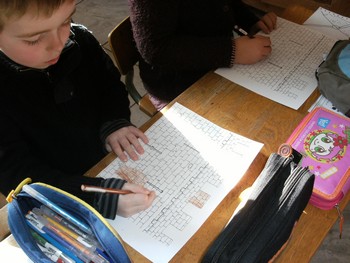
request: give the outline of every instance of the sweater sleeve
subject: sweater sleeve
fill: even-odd
[[[0,171],[1,177],[0,192],[7,196],[10,191],[16,188],[21,181],[28,177],[32,179],[32,182],[43,182],[54,186],[73,194],[92,205],[93,203],[94,197],[85,192],[81,191],[81,184],[100,185],[102,178],[91,178],[75,173],[67,173],[51,167],[40,158],[37,153],[34,153],[25,138],[18,129],[0,110],[0,123],[5,124],[0,126]]]
[[[234,0],[224,1],[209,1],[190,3],[185,3],[186,1],[169,0],[165,1],[161,0],[130,0],[130,16],[133,29],[134,38],[139,51],[145,61],[152,65],[169,69],[181,71],[181,70],[200,71],[222,67],[229,67],[231,56],[233,50],[231,38],[233,29],[235,22],[239,23],[243,27],[250,27],[258,20],[241,1]]]
[[[10,121],[7,126],[6,131],[0,127],[0,171],[1,177],[0,192],[7,196],[11,190],[15,189],[21,181],[28,177],[32,179],[32,182],[42,182],[54,186],[72,194],[88,203],[101,213],[104,217],[113,219],[116,215],[118,202],[118,195],[112,194],[104,194],[85,192],[81,190],[81,184],[106,187],[111,188],[121,189],[125,182],[124,180],[113,178],[108,179],[87,177],[82,175],[71,173],[66,173],[53,168],[43,162],[33,154],[31,154],[30,150],[25,140],[21,140],[19,134],[15,133],[16,129],[12,129],[8,134]],[[4,117],[0,115],[0,121],[4,124]]]
[[[119,195],[117,194],[103,193],[97,193],[96,195],[95,193],[94,203],[93,205],[95,209],[101,213],[105,218],[114,219],[116,216],[118,205]],[[100,186],[104,188],[106,188],[121,189],[126,182],[125,180],[114,178],[110,178],[102,181],[101,182]]]

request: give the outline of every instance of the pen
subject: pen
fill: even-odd
[[[253,36],[249,34],[243,29],[236,25],[234,27],[235,31],[236,30],[245,36],[248,36],[250,38],[255,38]]]
[[[46,232],[49,235],[62,245],[63,245],[69,250],[76,255],[85,262],[89,262],[91,261],[95,263],[107,263],[107,261],[92,250],[82,244],[73,238],[69,236],[51,224],[39,215],[35,215],[33,212],[29,211],[27,215],[28,217],[32,216],[37,223],[36,227],[42,231]]]
[[[116,189],[110,188],[106,188],[95,186],[85,185],[81,185],[81,189],[82,191],[91,192],[105,193],[120,194],[129,194],[133,193],[132,191],[128,190]]]
[[[53,211],[43,205],[39,209],[35,207],[32,210],[33,214],[40,215],[50,222],[52,224],[65,232],[74,238],[78,240],[78,241],[91,249],[95,249],[100,254],[102,253],[103,249],[96,239],[95,237],[87,235],[86,233],[80,230],[65,220]]]
[[[90,249],[93,250],[106,259],[111,262],[108,258],[110,257],[104,252],[102,247],[101,246],[95,238],[86,234],[67,222],[53,211],[43,205],[42,205],[40,209],[35,207],[30,211],[32,212],[36,215],[42,216],[44,218],[49,222],[66,233],[71,236]]]
[[[53,245],[72,259],[77,263],[83,263],[83,261],[81,260],[67,248],[62,244],[58,242],[42,229],[42,224],[40,224],[35,216],[31,213],[30,213],[26,215],[26,217],[27,223],[31,229],[37,233],[50,243]]]
[[[72,224],[67,220],[66,220],[58,214],[49,208],[44,205],[41,205],[39,209],[37,208],[33,208],[34,213],[35,212],[38,211],[37,214],[40,213],[38,214],[44,215],[59,223],[76,233],[84,238],[88,239],[92,241],[96,244],[97,242],[96,238],[92,235],[90,235],[79,229],[79,228]]]
[[[43,246],[39,243],[37,243],[37,245],[42,252],[53,262],[58,263],[65,263],[64,259],[57,256],[56,254],[52,253],[52,250],[48,249],[49,248]]]
[[[68,213],[63,209],[52,202],[43,195],[30,186],[28,185],[24,185],[22,189],[32,197],[48,207],[59,214],[70,222],[74,224],[78,227],[85,232],[92,235],[92,231],[90,227],[73,216]]]
[[[34,238],[37,242],[39,246],[39,247],[43,252],[48,257],[55,262],[72,263],[76,262],[65,255],[56,247],[47,241],[37,233],[33,230],[31,228],[31,233]]]
[[[96,247],[93,243],[86,239],[80,236],[71,230],[67,228],[59,223],[48,217],[44,216],[43,216],[48,222],[61,231],[70,236],[85,246],[92,250],[95,250],[96,248]]]

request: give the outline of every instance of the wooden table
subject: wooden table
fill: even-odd
[[[170,262],[199,262],[207,249],[226,224],[228,220],[239,203],[239,194],[252,184],[263,168],[268,157],[272,152],[276,152],[280,144],[286,141],[289,136],[307,113],[310,107],[320,95],[317,89],[297,111],[277,103],[254,93],[210,71],[202,78],[172,102],[169,107],[176,101],[223,128],[260,142],[264,143],[264,146],[241,181],[226,197],[197,232],[173,258]],[[309,262],[338,217],[337,210],[324,211],[308,205],[300,219],[289,243],[285,249],[275,262]],[[302,24],[314,11],[298,6],[293,6],[286,9],[282,17],[291,21]],[[126,244],[127,250],[133,262],[149,262],[146,258]],[[90,175],[96,174],[115,157],[110,156],[93,168]],[[141,128],[145,130],[153,124],[162,114],[159,113]],[[340,205],[343,210],[350,198],[349,193]]]
[[[224,128],[254,140],[264,143],[264,147],[257,156],[241,181],[226,197],[197,232],[174,257],[170,262],[199,262],[204,253],[223,228],[239,203],[238,197],[241,192],[252,184],[263,168],[270,153],[277,151],[279,145],[287,140],[289,136],[306,114],[309,108],[319,95],[316,90],[298,111],[294,110],[256,94],[214,73],[210,72],[173,101],[170,106],[176,101],[207,119]],[[281,262],[309,262],[338,217],[336,210],[324,211],[308,205],[297,226],[288,245],[276,261]],[[282,17],[298,23],[303,23],[308,16],[312,14],[312,10],[308,10],[295,6],[287,9]],[[95,176],[116,157],[110,154],[87,173],[88,176]],[[133,262],[149,262],[146,258],[125,243],[126,250]],[[145,130],[153,124],[162,115],[159,113],[141,128]],[[349,201],[350,195],[348,194],[341,204],[342,210]]]
[[[264,146],[241,181],[226,197],[197,232],[174,257],[170,262],[198,262],[213,241],[223,228],[239,203],[238,198],[240,193],[252,184],[261,171],[270,153],[276,152],[280,144],[286,141],[289,136],[307,113],[309,108],[319,96],[318,90],[314,92],[298,111],[294,110],[256,94],[214,73],[210,72],[174,100],[223,128],[260,142],[264,143]],[[308,205],[297,226],[287,247],[277,259],[276,262],[308,262],[312,257],[337,219],[338,215],[335,209],[328,211],[324,211]],[[302,23],[314,12],[297,6],[286,9],[283,17],[297,23]],[[149,262],[145,258],[131,247],[126,245],[127,250],[133,262]],[[142,128],[146,129],[162,115],[160,113]],[[347,196],[341,205],[342,210],[350,200],[350,195]]]

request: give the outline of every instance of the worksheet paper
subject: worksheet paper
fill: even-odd
[[[311,112],[314,108],[318,107],[322,107],[332,111],[340,115],[342,115],[346,117],[346,115],[341,112],[326,98],[322,95],[321,94],[314,104],[310,107],[308,111]]]
[[[303,25],[310,29],[317,31],[331,38],[339,40],[344,40],[349,39],[350,35],[350,18],[343,16],[323,8],[319,7],[310,18],[306,20]]]
[[[159,120],[146,131],[149,141],[149,145],[144,145],[145,151],[138,161],[129,161],[124,163],[116,159],[98,175],[104,178],[119,177],[143,185],[147,188],[156,192],[157,197],[150,208],[129,218],[118,217],[114,220],[108,220],[118,232],[124,241],[153,262],[168,262],[195,233],[224,198],[243,176],[263,145],[259,143],[224,129],[203,118],[180,104],[175,103]]]
[[[214,72],[248,89],[272,100],[294,109],[298,109],[306,100],[317,87],[317,81],[315,75],[315,71],[335,42],[335,39],[328,37],[321,33],[307,28],[303,26],[278,17],[277,24],[277,28],[269,34],[272,44],[272,53],[265,59],[252,65],[235,65],[231,68],[219,68]]]

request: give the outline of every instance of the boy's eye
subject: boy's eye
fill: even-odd
[[[31,40],[25,40],[24,42],[29,45],[31,45],[29,46],[35,45],[39,43],[40,39],[36,39],[38,40],[29,41]]]

